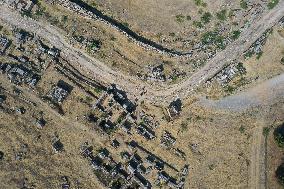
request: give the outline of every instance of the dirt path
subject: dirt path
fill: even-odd
[[[273,104],[275,101],[280,102],[284,102],[284,73],[264,82],[259,84],[253,88],[252,88],[248,90],[231,96],[226,97],[222,99],[214,101],[215,100],[208,100],[204,98],[203,97],[199,102],[205,106],[213,108],[222,109],[233,111],[245,111],[251,108],[259,106],[264,106]]]
[[[138,97],[143,88],[147,91],[143,97],[143,98],[151,101],[160,103],[171,100],[176,96],[183,98],[185,98],[202,82],[213,76],[225,66],[235,59],[242,55],[242,54],[256,39],[260,37],[265,30],[272,27],[276,23],[277,23],[284,14],[284,1],[282,1],[272,10],[265,12],[263,17],[246,30],[242,32],[240,38],[227,47],[225,50],[219,53],[205,65],[202,69],[198,71],[186,80],[182,82],[162,89],[155,86],[151,86],[133,77],[127,76],[120,72],[113,70],[100,61],[91,57],[82,51],[71,46],[56,28],[46,23],[42,23],[29,18],[23,18],[19,13],[12,11],[4,5],[0,5],[0,19],[4,22],[14,26],[20,27],[28,31],[36,33],[39,36],[49,41],[53,45],[62,50],[62,55],[68,60],[78,67],[82,68],[93,74],[96,79],[107,84],[112,83],[117,83],[133,97]]]
[[[249,179],[249,183],[248,188],[253,189],[266,189],[266,188],[265,165],[265,139],[263,135],[263,125],[258,125],[254,130],[254,132],[252,138],[253,141],[251,145],[250,165]]]

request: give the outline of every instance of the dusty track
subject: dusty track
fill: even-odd
[[[278,22],[284,14],[284,1],[281,1],[274,9],[264,12],[263,17],[253,24],[241,34],[240,38],[227,47],[227,48],[219,53],[212,59],[200,70],[184,81],[178,84],[172,85],[163,89],[148,85],[133,77],[127,76],[122,73],[111,69],[103,63],[98,60],[91,57],[85,53],[71,46],[56,28],[46,23],[42,23],[29,18],[23,18],[19,13],[12,11],[4,5],[1,5],[0,10],[0,19],[4,22],[14,26],[20,27],[35,33],[39,36],[49,41],[53,45],[61,49],[64,57],[78,66],[84,68],[94,74],[95,78],[107,84],[110,83],[117,83],[132,96],[137,97],[144,87],[146,92],[143,98],[155,102],[161,102],[168,101],[177,96],[185,98],[201,83],[212,77],[232,61],[242,55],[245,50],[269,28],[270,28]]]

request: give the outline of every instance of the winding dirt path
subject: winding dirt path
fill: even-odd
[[[0,5],[0,19],[5,23],[22,28],[28,31],[33,32],[39,36],[49,41],[51,45],[55,46],[62,50],[62,55],[68,60],[79,67],[83,68],[94,75],[95,78],[107,84],[112,83],[117,83],[133,97],[138,97],[154,102],[162,103],[171,101],[174,97],[178,96],[181,98],[185,98],[200,84],[213,76],[217,73],[225,66],[231,63],[235,59],[241,56],[243,52],[249,48],[252,43],[256,40],[268,29],[277,23],[284,15],[284,1],[280,1],[278,5],[274,9],[265,11],[262,18],[252,25],[241,34],[240,38],[231,44],[224,50],[219,53],[212,59],[201,69],[185,80],[180,83],[163,88],[159,88],[156,86],[151,86],[133,77],[127,76],[120,72],[113,70],[100,61],[88,55],[82,51],[71,46],[57,28],[54,27],[46,23],[39,22],[29,18],[24,18],[17,12],[11,10],[4,5]],[[143,97],[140,97],[140,93],[144,88],[146,92]]]

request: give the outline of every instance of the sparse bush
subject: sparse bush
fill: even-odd
[[[269,127],[264,127],[263,130],[263,135],[266,137],[269,135],[270,129]]]
[[[272,0],[268,3],[267,7],[268,5],[268,9],[273,9],[279,2],[279,0]]]
[[[245,132],[245,127],[243,126],[242,125],[239,129],[240,132],[243,133]]]
[[[247,51],[244,55],[245,60],[246,59],[251,58],[254,54],[254,52],[252,51]]]
[[[248,7],[246,0],[241,0],[240,3],[240,7],[243,9],[247,9]]]
[[[210,170],[213,170],[214,168],[214,164],[211,164],[208,166]]]
[[[170,35],[168,36],[175,37],[175,33],[172,32],[168,34]]]
[[[116,37],[112,36],[111,36],[110,40],[112,41],[116,41],[117,40]]]
[[[202,0],[194,0],[195,4],[198,6],[206,7],[208,5]]]
[[[69,17],[65,15],[63,16],[62,17],[62,22],[65,23],[67,22],[68,18]]]
[[[283,148],[284,146],[284,122],[282,125],[275,129],[274,134],[274,138],[279,147]]]
[[[97,40],[92,40],[90,43],[89,47],[88,45],[88,50],[91,51],[96,51],[100,49],[102,44],[101,41]]]
[[[225,9],[222,10],[216,13],[216,16],[219,20],[223,21],[227,20],[227,10]]]
[[[279,182],[283,185],[284,185],[284,163],[282,163],[277,169],[275,173],[276,173],[276,176]]]
[[[241,31],[239,30],[235,30],[237,31],[233,31],[231,35],[231,38],[234,40],[238,39],[241,33]]]
[[[180,23],[184,22],[185,18],[185,16],[181,14],[177,15],[176,16],[176,20],[179,24]]]
[[[184,131],[188,130],[188,124],[186,122],[182,122],[181,125],[181,130]]]
[[[283,64],[284,66],[284,57],[282,57],[281,60],[281,64]]]
[[[129,27],[129,24],[126,22],[125,22],[122,24],[126,27]]]
[[[32,13],[29,11],[23,10],[21,13],[22,16],[26,16],[31,18],[32,17]]]
[[[229,85],[227,87],[226,85],[225,92],[226,92],[230,94],[232,94],[234,92],[235,88]]]
[[[193,21],[193,25],[198,28],[203,28],[203,24],[199,21]]]
[[[204,24],[205,24],[209,23],[211,20],[212,16],[210,12],[206,12],[202,15],[201,20]]]
[[[203,44],[204,44],[211,45],[209,44],[217,46],[217,48],[222,49],[226,48],[225,47],[224,41],[224,37],[220,35],[216,32],[210,31],[211,32],[206,32],[206,33],[202,35],[202,39],[201,40]]]

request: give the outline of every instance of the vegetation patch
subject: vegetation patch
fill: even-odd
[[[280,183],[280,184],[284,185],[284,163],[283,163],[277,168],[276,172],[276,176],[278,180]]]
[[[224,37],[220,35],[219,34],[218,32],[210,31],[203,34],[202,39],[202,43],[205,45],[214,45],[218,48],[220,49],[224,49],[225,47],[224,41]]]
[[[202,0],[194,0],[195,4],[198,6],[206,7],[208,5]]]
[[[203,26],[202,22],[198,21],[193,21],[193,25],[198,28],[203,28]]]
[[[181,14],[177,15],[176,16],[176,20],[179,24],[180,23],[184,22],[185,18],[185,16]]]
[[[282,125],[275,129],[274,134],[274,138],[279,147],[283,148],[284,146],[284,122]]]
[[[206,12],[202,15],[201,20],[204,24],[205,24],[209,23],[211,20],[212,16],[210,12]]]
[[[267,4],[268,9],[273,9],[279,2],[279,0],[271,0],[268,4],[268,6]]]
[[[219,20],[223,21],[227,20],[227,10],[225,9],[222,10],[216,13],[216,16]]]
[[[235,30],[237,31],[233,31],[231,34],[231,39],[235,40],[238,39],[241,33],[241,31],[239,30]]]
[[[245,0],[241,0],[240,3],[240,7],[243,9],[247,9],[248,8],[247,1]]]

